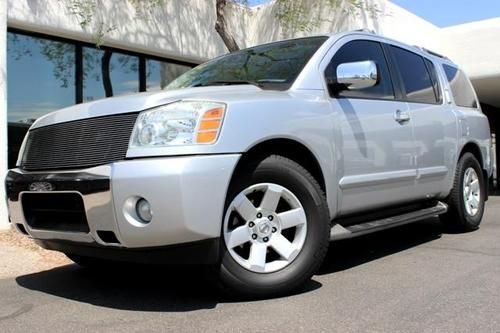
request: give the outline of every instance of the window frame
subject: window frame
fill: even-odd
[[[405,47],[398,45],[389,43],[385,43],[392,62],[393,70],[397,73],[399,86],[400,90],[402,94],[402,101],[409,103],[417,104],[432,105],[443,105],[444,102],[443,95],[442,85],[439,81],[439,75],[437,71],[437,67],[433,60],[419,53]],[[424,66],[430,79],[432,88],[436,102],[433,103],[429,102],[417,101],[409,100],[407,96],[402,73],[396,60],[395,55],[393,51],[392,47],[398,48],[411,53],[421,58],[424,64]],[[430,61],[434,66],[435,71],[436,75],[438,88],[440,93],[440,98],[438,99],[437,93],[434,88],[432,76],[427,65],[426,60]]]
[[[74,84],[75,92],[75,104],[80,104],[84,102],[83,67],[83,48],[86,47],[97,49],[95,44],[62,37],[61,37],[9,27],[6,33],[12,33],[26,36],[70,44],[74,46],[75,53],[74,57],[75,61],[75,80]],[[114,47],[102,46],[98,49],[104,50],[108,50],[114,53],[120,53],[131,56],[137,57],[139,62],[138,75],[138,91],[143,92],[147,91],[146,88],[147,73],[146,64],[146,60],[155,60],[193,68],[200,63],[189,62],[132,51]]]
[[[325,86],[327,90],[329,97],[333,99],[348,99],[371,100],[378,101],[395,102],[399,102],[403,101],[401,87],[399,81],[394,72],[392,68],[392,63],[389,55],[386,50],[385,43],[377,39],[359,38],[354,39],[350,39],[345,42],[332,54],[325,67],[322,74]],[[353,96],[340,96],[332,94],[329,88],[328,83],[328,77],[326,72],[333,59],[338,52],[344,47],[349,44],[353,42],[357,42],[359,41],[364,41],[373,42],[379,44],[381,48],[383,56],[387,66],[391,83],[393,89],[394,97],[392,98],[379,98],[375,97]]]
[[[443,94],[444,93],[442,85],[440,81],[440,79],[438,71],[438,66],[430,59],[426,57],[424,57],[424,62],[430,75],[431,80],[434,85],[434,80],[432,74],[431,75],[432,70],[434,71],[436,83],[437,86],[435,90],[436,97],[438,101],[439,105],[442,105],[444,101]],[[429,67],[429,64],[431,64],[432,68]]]

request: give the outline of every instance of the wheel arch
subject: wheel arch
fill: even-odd
[[[296,140],[289,138],[271,138],[266,140],[256,143],[248,148],[242,155],[234,169],[231,179],[234,179],[235,176],[244,169],[244,166],[248,164],[250,160],[261,159],[274,154],[282,156],[291,159],[309,171],[325,194],[328,203],[328,195],[327,184],[323,170],[319,161],[315,154],[304,144]]]
[[[488,171],[485,167],[485,161],[480,146],[476,143],[472,141],[468,141],[462,148],[458,156],[457,162],[465,153],[470,153],[474,155],[474,156],[480,164],[484,179],[484,181],[486,188],[486,195],[485,200],[488,200],[488,194],[489,176]]]
[[[484,162],[480,147],[475,142],[469,141],[462,148],[458,157],[458,160],[466,153],[468,152],[472,154],[473,154],[480,164],[484,172]]]

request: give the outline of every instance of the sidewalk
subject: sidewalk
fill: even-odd
[[[63,254],[51,251],[44,250],[39,247],[32,241],[26,237],[19,234],[13,230],[0,230],[0,279],[3,279],[50,269],[59,266],[72,263]]]

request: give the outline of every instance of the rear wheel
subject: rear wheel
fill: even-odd
[[[465,153],[459,160],[455,175],[454,186],[447,200],[449,208],[448,213],[442,216],[444,221],[450,226],[458,231],[472,231],[478,229],[484,212],[485,198],[485,192],[484,179],[480,164],[472,153]]]
[[[247,296],[256,297],[268,297],[287,293],[299,287],[309,279],[320,265],[327,251],[329,240],[329,216],[324,195],[319,185],[309,172],[293,161],[280,156],[273,155],[248,168],[232,182],[229,192],[222,232],[223,244],[223,252],[219,274],[223,286],[230,291]]]

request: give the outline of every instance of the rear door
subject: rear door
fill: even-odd
[[[368,39],[359,40],[351,36],[338,41],[331,52],[325,72],[325,80],[331,84],[336,81],[336,70],[339,64],[370,60],[376,63],[378,71],[378,83],[373,87],[357,90],[329,91],[332,110],[337,114],[336,131],[338,137],[335,142],[338,154],[336,167],[339,181],[339,200],[340,215],[369,210],[380,207],[397,205],[396,204],[413,200],[416,169],[414,162],[415,147],[413,137],[412,123],[404,119],[408,116],[408,109],[393,81],[385,52],[380,41]]]
[[[402,85],[403,94],[408,104],[410,120],[413,126],[416,149],[417,179],[415,193],[420,199],[432,198],[438,196],[448,188],[450,182],[453,177],[454,165],[456,158],[456,117],[450,105],[443,103],[443,83],[439,81],[439,77],[436,70],[436,65],[428,58],[402,47],[391,45],[389,47],[395,67],[398,71]]]

